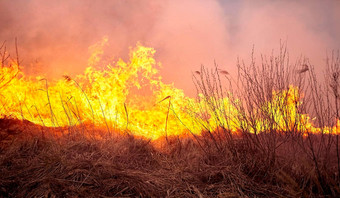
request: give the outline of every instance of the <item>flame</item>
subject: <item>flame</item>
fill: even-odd
[[[0,116],[25,119],[37,124],[50,127],[57,127],[87,125],[92,125],[106,128],[108,132],[128,130],[135,135],[152,139],[156,139],[163,136],[176,135],[184,135],[190,133],[199,134],[205,130],[213,131],[220,127],[236,132],[246,124],[237,117],[240,113],[232,102],[227,98],[217,99],[204,97],[200,94],[198,100],[186,96],[181,89],[175,88],[173,84],[163,84],[158,68],[162,65],[154,59],[155,49],[138,44],[130,50],[128,62],[120,59],[107,65],[104,69],[99,69],[104,46],[108,43],[108,38],[104,37],[102,41],[90,47],[92,54],[89,59],[88,66],[83,74],[72,77],[64,75],[62,79],[54,81],[48,81],[44,78],[27,76],[21,72],[19,66],[13,62],[9,67],[0,66]],[[300,103],[300,97],[298,89],[292,86],[288,90],[280,91],[273,91],[273,99],[264,104],[263,108],[254,110],[255,114],[265,110],[272,112],[275,128],[282,131],[290,130],[294,127],[300,130],[316,133],[321,130],[313,127],[308,115],[300,114],[297,108]],[[258,119],[255,126],[247,126],[251,132],[264,130],[268,123],[264,120]],[[207,107],[208,100],[217,104],[221,107],[214,109]],[[339,134],[340,122],[338,119],[336,127],[330,130]],[[282,103],[285,103],[285,109],[282,111]],[[201,74],[197,70],[195,74]]]
[[[73,78],[64,74],[64,78],[57,81],[50,82],[41,77],[29,77],[20,72],[20,77],[15,77],[15,73],[19,71],[18,65],[1,68],[2,78],[1,82],[6,82],[11,79],[10,83],[1,88],[1,116],[8,116],[28,120],[34,123],[51,127],[74,126],[87,123],[106,127],[109,131],[126,130],[132,131],[136,135],[154,139],[164,135],[168,131],[173,135],[183,134],[187,130],[181,122],[188,124],[190,118],[183,112],[183,108],[191,99],[185,96],[182,90],[175,88],[172,84],[163,84],[162,79],[158,74],[160,63],[156,62],[154,58],[155,50],[138,44],[130,51],[128,63],[120,59],[115,63],[109,64],[102,70],[94,68],[100,63],[100,58],[103,52],[102,48],[109,39],[104,38],[101,42],[90,48],[93,52],[89,60],[89,64],[84,73]],[[149,89],[150,95],[136,95],[132,93],[142,89]],[[165,102],[158,102],[171,95],[171,110]],[[181,121],[177,120],[180,116]]]

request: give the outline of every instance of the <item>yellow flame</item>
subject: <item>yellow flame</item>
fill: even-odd
[[[46,126],[56,127],[63,126],[72,126],[84,123],[92,123],[99,126],[106,126],[110,131],[119,130],[131,130],[135,135],[139,135],[154,139],[164,135],[166,131],[172,132],[168,135],[183,134],[186,130],[185,126],[181,124],[174,112],[181,116],[181,122],[189,124],[188,121],[189,117],[182,112],[186,102],[192,100],[184,95],[183,91],[175,88],[171,85],[163,83],[161,78],[158,74],[157,64],[154,58],[155,50],[138,44],[135,48],[131,50],[128,63],[120,59],[116,63],[107,65],[105,69],[101,70],[95,69],[94,66],[100,63],[100,55],[107,39],[106,38],[98,45],[92,47],[93,53],[89,60],[89,66],[83,75],[79,75],[74,78],[65,75],[63,79],[49,83],[46,79],[39,77],[34,78],[25,76],[21,73],[21,77],[13,77],[18,70],[18,66],[8,67],[1,68],[2,78],[2,82],[6,82],[10,80],[12,81],[1,89],[1,115],[24,119]],[[143,95],[135,96],[132,92],[142,88],[147,88],[151,90],[148,96]],[[167,96],[171,96],[171,110],[165,102],[157,103]]]
[[[102,41],[95,45],[90,47],[92,54],[85,72],[72,78],[66,75],[62,79],[50,82],[41,77],[31,77],[19,72],[19,66],[14,63],[9,67],[0,67],[0,113],[1,117],[7,116],[21,119],[25,119],[37,124],[50,127],[75,126],[83,124],[93,124],[97,126],[105,127],[109,132],[130,130],[135,135],[156,139],[165,135],[180,135],[190,133],[200,134],[204,129],[212,131],[220,127],[236,132],[245,124],[238,117],[239,113],[228,98],[218,99],[208,98],[204,100],[201,94],[201,101],[187,97],[181,89],[177,89],[171,84],[164,84],[158,70],[159,65],[154,58],[155,50],[138,44],[130,50],[129,61],[119,60],[108,65],[103,69],[97,69],[101,61],[101,55],[108,40],[105,36]],[[318,132],[317,128],[313,127],[308,116],[297,112],[300,98],[298,89],[292,86],[287,91],[273,91],[273,99],[264,105],[262,109],[257,109],[257,114],[261,111],[268,111],[272,112],[274,123],[277,130],[289,130],[296,127],[307,132]],[[255,127],[249,127],[250,131],[261,131],[268,125],[267,121],[258,119]],[[220,108],[214,109],[207,107],[207,100],[218,104]],[[340,122],[338,120],[335,131],[339,134]],[[285,110],[281,109],[283,103],[285,103]]]

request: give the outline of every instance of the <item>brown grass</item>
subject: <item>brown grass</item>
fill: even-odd
[[[41,127],[25,122],[9,119],[1,119],[0,124],[1,136],[0,169],[0,197],[7,197],[168,197],[310,197],[318,197],[328,194],[334,196],[340,192],[333,178],[329,178],[329,173],[323,173],[329,187],[329,192],[324,192],[319,185],[312,162],[294,142],[287,142],[277,154],[275,162],[269,163],[267,158],[259,149],[249,147],[241,136],[236,138],[232,150],[228,148],[227,142],[221,143],[223,149],[216,149],[212,141],[206,141],[202,149],[193,138],[181,138],[170,137],[162,144],[158,143],[157,149],[151,142],[135,138],[131,136],[119,136],[98,140],[87,138],[82,135],[73,136],[65,135],[57,137],[48,134],[54,134],[54,129],[45,129],[45,137],[40,134]],[[211,139],[204,135],[198,138]]]
[[[221,70],[216,66],[215,70],[209,70],[203,67],[195,73],[194,80],[198,92],[203,95],[204,108],[210,112],[218,126],[217,131],[204,131],[201,136],[177,137],[169,137],[153,142],[132,136],[127,133],[110,133],[85,124],[77,127],[51,128],[35,125],[27,121],[21,121],[9,118],[0,118],[0,197],[340,197],[340,168],[339,139],[338,134],[332,135],[323,131],[316,135],[297,128],[300,114],[307,113],[317,118],[316,126],[334,126],[336,119],[339,119],[340,103],[340,64],[339,54],[327,59],[325,80],[324,84],[319,82],[312,65],[305,59],[300,59],[291,67],[285,45],[282,45],[278,56],[272,55],[267,59],[264,55],[259,66],[253,56],[250,65],[238,61],[238,79],[232,79],[227,71]],[[305,94],[301,106],[296,102],[297,113],[294,125],[283,131],[277,131],[274,110],[262,106],[273,99],[272,90],[285,91],[292,84]],[[227,96],[238,111],[236,118],[239,123],[245,123],[240,128],[238,134],[232,133],[228,129],[232,121],[227,107],[220,101]],[[288,116],[287,97],[279,105],[280,113]],[[8,57],[1,51],[6,51],[3,44],[0,48],[1,68],[6,64]],[[255,131],[259,119],[269,124],[260,131]],[[290,117],[286,117],[287,127],[292,121]],[[7,81],[0,80],[1,86],[7,85]],[[225,78],[226,82],[222,87],[221,78]],[[127,119],[128,110],[124,103]],[[209,125],[199,121],[197,124]],[[129,122],[125,125],[127,132]],[[255,133],[249,133],[252,128]]]

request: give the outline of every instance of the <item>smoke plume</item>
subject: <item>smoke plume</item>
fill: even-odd
[[[215,60],[222,69],[232,72],[236,70],[236,57],[248,58],[254,44],[256,53],[268,54],[274,49],[278,49],[280,40],[287,41],[290,54],[294,57],[305,55],[317,67],[322,67],[327,51],[340,48],[340,11],[340,1],[271,1],[267,0],[259,1],[185,0],[166,0],[162,1],[152,0],[100,0],[96,1],[88,0],[49,1],[41,0],[14,0],[10,1],[0,0],[0,41],[6,41],[9,48],[14,42],[14,38],[18,39],[20,57],[27,73],[36,74],[44,74],[50,77],[58,77],[65,73],[76,74],[82,72],[87,65],[87,60],[89,56],[88,47],[97,42],[104,36],[108,36],[109,42],[105,50],[106,56],[127,58],[129,49],[139,42],[147,46],[154,47],[157,51],[156,59],[162,62],[161,74],[167,83],[174,82],[176,87],[182,88],[187,92],[191,92],[193,85],[191,78],[192,72],[199,69],[200,65],[213,66]]]

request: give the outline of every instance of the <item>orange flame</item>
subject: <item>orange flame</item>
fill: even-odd
[[[91,47],[92,55],[89,59],[89,64],[84,73],[73,78],[65,74],[63,79],[51,82],[43,78],[26,76],[19,71],[19,66],[13,63],[11,67],[0,67],[0,117],[6,116],[28,120],[34,123],[51,127],[74,126],[85,124],[91,124],[107,128],[108,131],[122,131],[129,130],[135,135],[142,136],[153,140],[165,135],[182,135],[190,133],[198,134],[205,130],[214,130],[221,126],[235,132],[245,125],[237,118],[238,112],[228,98],[218,99],[223,109],[213,110],[205,107],[204,100],[197,100],[187,97],[181,89],[176,88],[171,84],[164,84],[157,68],[161,65],[154,58],[155,50],[138,44],[130,51],[129,61],[125,62],[121,59],[108,65],[103,69],[95,69],[101,61],[100,57],[103,53],[103,48],[108,40],[106,36],[101,42]],[[299,118],[297,128],[304,129],[308,132],[317,132],[318,130],[311,125],[310,118],[306,115],[299,115],[296,107],[299,102],[299,92],[294,86],[283,92],[273,91],[273,100],[268,102],[264,108],[270,109],[273,113],[278,130],[289,130]],[[249,128],[250,131],[261,131],[267,124],[259,119],[255,128]],[[284,114],[279,108],[280,103],[286,101],[287,108]],[[339,119],[336,126],[336,133],[339,134],[340,128]],[[141,90],[150,94],[140,94]],[[225,71],[220,71],[224,74],[229,74]],[[217,117],[220,122],[215,122]],[[197,70],[195,74],[201,74]],[[282,99],[288,97],[288,101]],[[168,99],[169,103],[163,101]]]

